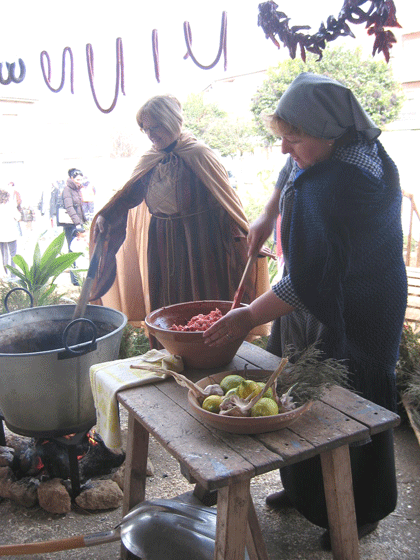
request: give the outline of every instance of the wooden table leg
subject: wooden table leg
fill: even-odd
[[[217,521],[216,530],[216,538],[214,560],[244,560],[247,531],[248,515],[250,499],[250,479],[233,484],[218,489]]]
[[[338,448],[320,454],[321,460],[331,542],[333,556],[334,560],[359,560],[359,545],[353,492],[349,448],[347,444]]]
[[[122,511],[122,515],[125,516],[129,510],[145,499],[145,493],[147,466],[149,435],[148,431],[136,420],[132,414],[129,414],[128,419],[127,441],[126,452],[123,501]],[[132,557],[121,543],[120,559],[127,560]]]
[[[258,519],[252,499],[250,495],[248,521],[246,545],[248,555],[250,560],[268,560],[268,554]]]
[[[148,431],[136,420],[132,414],[129,414],[128,421],[128,432],[125,465],[124,492],[122,513],[124,517],[129,510],[145,499],[145,493],[149,436]]]

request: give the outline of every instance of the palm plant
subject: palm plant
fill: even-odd
[[[51,242],[43,254],[41,253],[39,242],[36,243],[33,256],[33,262],[30,266],[21,255],[14,255],[13,260],[14,266],[6,266],[18,279],[16,283],[30,292],[34,301],[34,306],[38,306],[46,304],[48,299],[57,287],[54,283],[58,276],[74,264],[77,259],[83,253],[75,252],[62,254],[62,250],[65,239],[64,231]]]

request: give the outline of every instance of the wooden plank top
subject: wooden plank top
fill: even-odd
[[[193,478],[205,488],[212,490],[285,466],[346,444],[367,439],[369,435],[382,431],[398,424],[398,416],[344,389],[337,387],[328,392],[323,399],[314,403],[311,409],[299,418],[289,427],[276,432],[254,435],[241,435],[224,432],[211,427],[195,415],[188,402],[186,388],[179,386],[172,378],[155,385],[150,385],[124,390],[118,393],[118,400],[135,418],[154,437],[183,465]],[[229,366],[212,370],[189,370],[186,375],[194,381],[220,371],[242,370],[246,362],[250,367],[273,370],[279,364],[279,358],[249,343],[244,343]]]

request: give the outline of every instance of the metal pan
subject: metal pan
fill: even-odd
[[[216,527],[216,510],[208,507],[184,503],[176,500],[167,500],[163,499],[143,502],[128,513],[114,530],[52,541],[0,546],[0,556],[36,554],[60,551],[93,546],[121,540],[125,548],[136,558],[144,560],[184,560],[188,559],[201,560],[213,560],[214,554]]]

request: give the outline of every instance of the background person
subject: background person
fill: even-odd
[[[93,298],[102,298],[103,304],[123,311],[131,323],[139,325],[150,310],[186,301],[203,300],[232,300],[247,262],[247,241],[248,223],[238,197],[230,185],[227,172],[210,149],[198,141],[190,132],[182,130],[183,119],[181,105],[172,95],[155,96],[145,103],[137,113],[137,123],[153,144],[152,148],[142,156],[129,181],[100,211],[94,220],[91,231],[106,230],[110,235],[93,290]],[[266,258],[259,260],[247,285],[243,301],[248,303],[269,286]],[[264,326],[260,332],[267,332]]]
[[[72,240],[77,234],[85,231],[83,225],[86,221],[82,205],[81,189],[83,178],[83,173],[79,170],[75,168],[71,168],[68,172],[68,179],[62,193],[63,205],[72,222],[71,224],[63,224],[69,252],[72,252],[71,247]],[[70,270],[71,281],[73,285],[80,285],[74,273]]]
[[[20,215],[22,211],[22,198],[19,192],[16,188],[15,184],[12,180],[8,185],[7,191],[10,193],[11,197],[11,201],[18,211]],[[22,232],[20,224],[20,219],[17,224],[18,228],[19,236],[21,236]]]
[[[397,169],[377,138],[380,132],[348,89],[332,79],[304,72],[296,78],[281,98],[275,113],[268,120],[270,127],[282,140],[282,152],[291,155],[279,177],[278,184],[282,189],[275,190],[262,216],[252,225],[249,235],[250,252],[260,246],[271,232],[281,206],[281,240],[285,262],[284,275],[281,281],[247,308],[230,312],[203,334],[210,344],[220,345],[227,336],[239,337],[259,324],[275,320],[267,350],[281,356],[289,344],[301,351],[316,341],[326,357],[344,360],[349,369],[351,387],[366,398],[395,412],[397,397],[395,371],[407,299],[407,285],[403,254],[403,239],[401,221],[401,192]],[[357,521],[360,538],[375,529],[378,522],[394,510],[397,499],[392,429],[372,437],[363,445],[350,449]],[[280,470],[284,491],[268,497],[267,503],[272,506],[294,505],[307,519],[321,527],[328,527],[320,462],[318,457]],[[324,548],[330,547],[328,531],[322,541]]]
[[[57,219],[58,208],[63,205],[62,197],[62,193],[64,189],[66,182],[63,180],[58,180],[51,183],[51,186],[49,194],[49,210],[50,226],[54,229],[57,225],[58,222]]]
[[[87,221],[91,222],[94,216],[94,205],[96,190],[92,182],[85,178],[82,184],[81,194],[83,203],[83,210]]]
[[[21,215],[17,207],[17,201],[13,194],[13,186],[8,185],[12,188],[12,193],[8,190],[0,190],[0,249],[3,267],[1,275],[7,278],[13,279],[14,277],[9,270],[5,268],[7,264],[13,266],[12,258],[17,254],[17,240],[20,235],[19,224]]]

